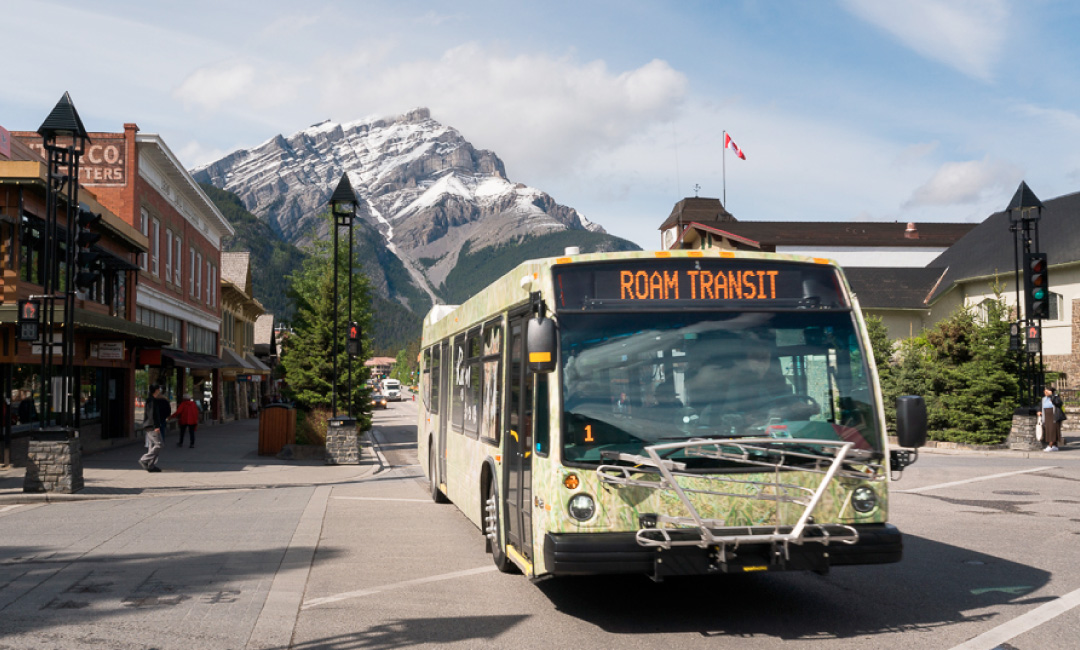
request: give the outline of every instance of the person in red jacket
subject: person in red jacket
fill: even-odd
[[[186,431],[190,432],[190,448],[194,448],[195,438],[195,433],[199,418],[199,411],[194,401],[187,395],[183,395],[181,401],[176,410],[170,418],[178,418],[180,427],[179,441],[177,446],[182,447]]]

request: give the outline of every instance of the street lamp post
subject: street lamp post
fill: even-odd
[[[1044,384],[1041,321],[1032,308],[1032,298],[1026,286],[1024,290],[1024,319],[1019,318],[1021,303],[1021,260],[1025,260],[1024,279],[1028,278],[1032,270],[1027,268],[1028,260],[1039,251],[1039,222],[1043,205],[1023,180],[1006,209],[1010,223],[1010,230],[1014,235],[1014,252],[1017,307],[1017,324],[1022,323],[1025,341],[1018,352],[1021,370],[1022,398],[1033,408],[1037,408]],[[1042,291],[1049,292],[1048,287],[1042,287]]]
[[[68,93],[66,91],[39,129],[47,157],[46,220],[43,256],[43,295],[39,297],[44,303],[44,322],[41,339],[41,428],[45,429],[48,418],[53,371],[52,364],[55,343],[56,305],[58,300],[63,300],[62,361],[62,388],[57,412],[59,424],[73,427],[76,423],[74,363],[75,324],[74,319],[74,277],[79,185],[79,162],[90,139]],[[61,199],[65,202],[66,225],[64,240],[64,277],[61,281],[57,255],[61,239],[57,218]]]
[[[333,290],[334,294],[332,342],[333,368],[332,397],[332,417],[337,418],[338,342],[339,285],[338,278],[338,240],[340,227],[347,227],[349,231],[349,242],[348,261],[349,275],[348,282],[349,318],[351,322],[352,310],[353,238],[352,228],[358,205],[354,191],[349,181],[347,173],[343,174],[329,201],[334,224],[333,229],[333,257],[334,275]],[[351,361],[350,363],[349,383],[347,396],[348,412],[350,416],[352,408],[351,397]]]

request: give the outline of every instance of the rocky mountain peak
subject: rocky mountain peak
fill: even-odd
[[[343,173],[347,174],[361,204],[361,217],[377,230],[387,251],[401,260],[415,284],[435,301],[437,289],[456,264],[458,251],[465,245],[473,252],[540,234],[574,230],[604,233],[602,229],[540,190],[509,181],[503,163],[493,151],[476,149],[455,129],[433,120],[429,108],[419,107],[397,116],[340,123],[327,120],[287,136],[279,134],[255,148],[237,151],[192,171],[195,179],[235,193],[251,213],[266,221],[289,242],[300,243],[325,236],[318,215],[326,210],[328,199]]]

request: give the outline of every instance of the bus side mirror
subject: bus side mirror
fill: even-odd
[[[528,321],[526,340],[527,344],[528,366],[529,370],[535,373],[549,373],[555,370],[557,355],[557,329],[555,323],[552,319],[541,317],[534,317]]]
[[[907,448],[918,448],[925,444],[927,436],[927,411],[924,398],[920,396],[907,395],[897,397],[896,404],[896,426],[897,438],[899,446]]]

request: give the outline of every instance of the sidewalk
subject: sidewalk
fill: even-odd
[[[0,468],[0,504],[7,504],[170,495],[238,489],[252,489],[344,483],[371,475],[379,469],[380,462],[370,445],[371,435],[364,436],[360,465],[327,465],[322,461],[284,461],[271,456],[258,456],[258,419],[199,426],[195,448],[177,447],[177,433],[166,434],[159,462],[162,473],[149,473],[139,466],[138,459],[145,451],[142,442],[93,454],[83,458],[85,488],[74,494],[42,493],[23,493],[24,468]]]

